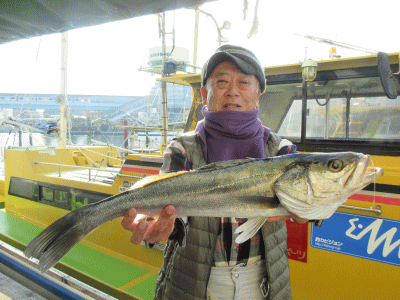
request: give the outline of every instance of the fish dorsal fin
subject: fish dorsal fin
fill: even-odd
[[[242,159],[211,163],[201,167],[195,170],[187,171],[172,172],[164,173],[156,175],[144,177],[144,178],[136,182],[130,189],[133,189],[146,186],[157,181],[178,176],[191,172],[201,172],[210,171],[218,169],[222,169],[232,167],[252,161],[259,160],[254,158],[249,158],[245,159]]]
[[[159,174],[157,175],[147,176],[142,179],[141,179],[134,184],[130,189],[134,189],[146,186],[152,183],[169,178],[170,178],[182,175],[186,173],[188,173],[188,171],[182,171],[178,172],[172,172]]]
[[[218,162],[214,162],[203,166],[197,169],[196,168],[196,172],[210,171],[218,169],[222,169],[236,166],[252,161],[258,160],[260,159],[252,158],[247,158],[245,159],[241,159],[225,161]]]

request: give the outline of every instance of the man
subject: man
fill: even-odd
[[[135,224],[136,211],[132,209],[127,212],[121,224],[126,229],[132,231],[131,241],[136,244],[143,240],[153,243],[169,238],[165,252],[163,265],[157,281],[155,299],[291,299],[290,278],[287,258],[286,231],[285,220],[291,218],[301,223],[308,221],[295,216],[272,217],[253,238],[241,244],[236,244],[234,230],[246,221],[245,219],[229,218],[211,218],[191,217],[186,220],[171,219],[175,209],[170,205],[165,208],[156,222],[141,221]],[[263,68],[254,54],[249,50],[238,46],[226,45],[218,48],[203,67],[201,93],[204,106],[203,111],[204,119],[198,123],[195,132],[186,133],[171,142],[166,151],[162,172],[194,169],[209,163],[250,157],[259,158],[291,153],[296,149],[289,141],[283,141],[274,133],[262,125],[258,117],[259,98],[266,86]]]

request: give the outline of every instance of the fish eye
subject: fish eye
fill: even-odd
[[[343,166],[343,162],[340,160],[337,159],[329,161],[328,166],[329,170],[337,172],[338,171],[342,170]]]

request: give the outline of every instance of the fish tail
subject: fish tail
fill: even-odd
[[[91,232],[103,223],[104,221],[100,223],[94,221],[94,216],[99,213],[95,205],[88,205],[77,208],[56,221],[46,228],[28,244],[24,254],[28,258],[41,256],[39,262],[39,268],[43,273],[54,266],[62,257]]]

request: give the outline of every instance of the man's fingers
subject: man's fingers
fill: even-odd
[[[159,217],[159,219],[166,219],[166,220],[171,218],[171,217],[175,212],[175,207],[172,205],[167,205],[162,211]]]
[[[126,230],[132,230],[135,226],[136,225],[134,222],[135,219],[137,214],[135,209],[133,208],[131,208],[125,213],[123,218],[121,221],[121,226]]]
[[[285,221],[290,219],[290,216],[277,216],[273,217],[269,217],[267,220],[268,222],[272,222]]]
[[[151,243],[159,242],[159,241],[168,239],[168,238],[172,232],[174,227],[175,219],[170,219],[170,220],[162,222],[162,224],[159,224],[159,221],[149,225],[149,229],[144,236],[144,240],[146,240],[150,242]]]
[[[266,220],[269,222],[285,221],[290,220],[293,222],[296,222],[300,224],[304,224],[308,222],[308,219],[304,219],[299,217],[295,215],[290,215],[286,216],[280,216],[270,217]]]
[[[171,218],[175,211],[175,207],[171,205],[169,205],[165,207],[161,213],[155,225],[155,226],[154,230],[156,231],[163,232],[167,226],[171,223]]]
[[[310,220],[302,218],[292,213],[290,213],[290,220],[291,220],[300,224],[304,224],[308,222]]]
[[[134,217],[132,218],[135,218],[137,213],[135,208],[131,208],[125,212],[124,217],[130,218]]]
[[[170,219],[175,212],[175,206],[169,205],[164,208],[156,222],[151,224],[144,237],[144,239],[152,243],[167,239],[172,232],[174,227],[175,219]]]
[[[152,243],[167,239],[172,232],[174,227],[175,219],[170,219],[175,212],[175,206],[169,205],[164,208],[156,222],[154,221],[142,220],[137,223],[134,221],[136,217],[136,210],[133,208],[128,210],[125,214],[121,222],[121,226],[126,230],[128,230],[132,232],[130,239],[132,243],[137,244],[144,240],[146,240]]]
[[[135,229],[132,233],[130,239],[130,241],[134,244],[139,244],[144,238],[146,233],[147,227],[148,229],[149,224],[147,221],[143,220],[136,224],[135,225]]]
[[[151,243],[157,242],[165,240],[169,237],[172,232],[174,228],[175,219],[171,219],[171,217],[175,212],[175,207],[171,205],[167,205],[162,211],[157,221],[149,226],[151,226],[143,238]]]
[[[308,222],[310,220],[306,219],[305,219],[297,217],[296,218],[292,218],[294,221],[300,224],[304,224]]]

